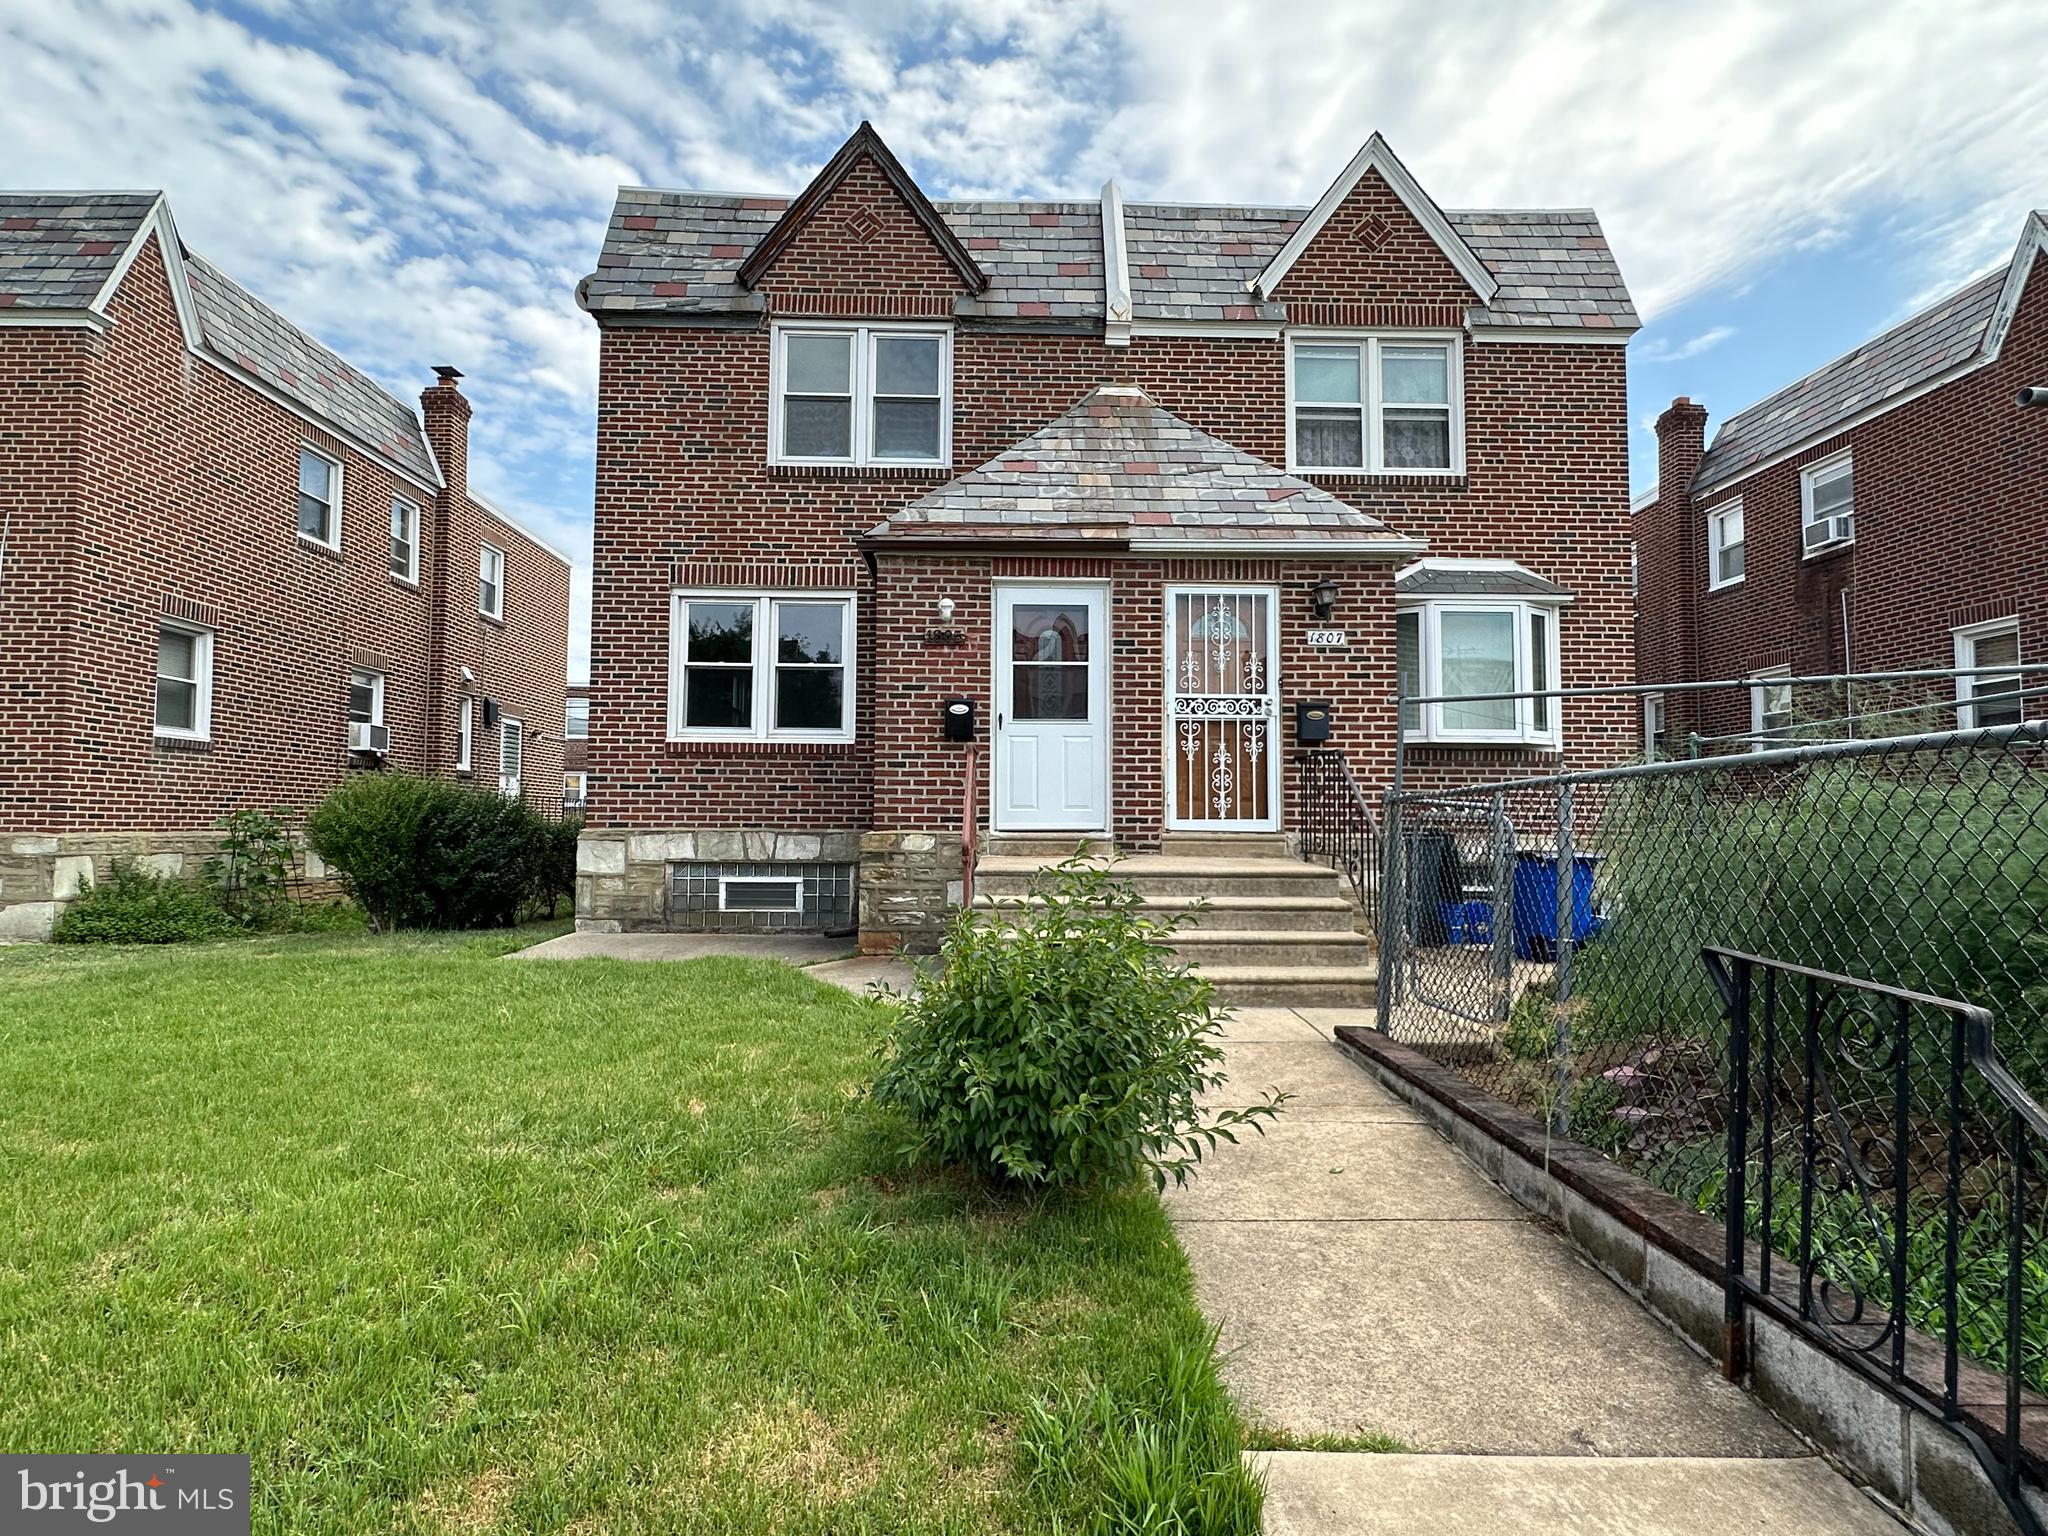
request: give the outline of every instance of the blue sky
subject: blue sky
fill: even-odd
[[[668,6],[644,0],[192,4],[190,0],[0,0],[0,180],[22,187],[165,187],[188,244],[409,399],[442,361],[461,366],[475,401],[472,481],[580,561],[572,671],[584,657],[597,341],[571,290],[592,265],[617,183],[793,192],[863,116],[871,118],[933,196],[1089,196],[1112,174],[1130,196],[1310,203],[1375,128],[1445,206],[1590,205],[1598,210],[1648,324],[1631,349],[1636,484],[1655,478],[1649,421],[1674,394],[1691,394],[1721,419],[2007,257],[2028,207],[2048,205],[2037,127],[2048,118],[2048,7],[2002,0],[1574,0],[1567,4],[1408,0],[1335,6],[1316,0],[863,0],[772,0]]]

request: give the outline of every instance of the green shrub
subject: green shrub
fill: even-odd
[[[109,880],[91,885],[57,918],[52,937],[59,943],[164,944],[218,938],[235,930],[238,926],[209,889],[192,881],[149,873],[124,860],[115,862]]]
[[[1178,963],[1166,942],[1175,924],[1142,919],[1136,891],[1101,867],[1070,860],[1033,878],[1028,902],[985,920],[963,911],[947,937],[941,969],[923,971],[882,1046],[883,1065],[871,1091],[877,1102],[905,1110],[917,1130],[919,1152],[1008,1181],[1068,1187],[1119,1183],[1148,1170],[1159,1184],[1183,1180],[1205,1150],[1274,1115],[1284,1094],[1247,1109],[1202,1111],[1196,1096],[1223,1082],[1218,1015],[1210,984]]]
[[[378,928],[457,928],[510,926],[529,902],[559,894],[559,861],[554,855],[560,833],[522,802],[440,780],[386,774],[356,776],[328,796],[307,820],[308,844],[341,874],[359,905]],[[568,877],[573,883],[573,852]]]
[[[244,808],[222,818],[214,824],[225,833],[218,853],[206,860],[202,872],[217,889],[221,907],[247,927],[275,929],[290,911],[289,887],[293,866],[293,849],[282,819],[291,813],[283,809],[266,812]]]

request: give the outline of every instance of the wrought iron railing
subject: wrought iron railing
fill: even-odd
[[[1356,899],[1376,933],[1382,856],[1377,817],[1339,748],[1311,748],[1294,757],[1299,772],[1300,842],[1302,857],[1331,866],[1348,877]]]
[[[2048,1408],[2029,1388],[2048,1366],[2042,1263],[2048,1249],[2040,1207],[2048,1116],[2005,1067],[1993,1046],[1991,1016],[1978,1006],[1738,951],[1709,947],[1702,953],[1729,1024],[1725,1169],[1727,1345],[1724,1364],[1732,1378],[1745,1374],[1746,1310],[1753,1306],[1822,1347],[1894,1397],[1949,1423],[1969,1445],[2021,1532],[2044,1535],[2022,1491],[2023,1468],[2039,1479],[2041,1447],[2027,1445],[2022,1426]],[[1972,1358],[2003,1377],[1999,1393]]]

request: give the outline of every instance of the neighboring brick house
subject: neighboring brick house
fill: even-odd
[[[1659,485],[1633,515],[1638,562],[1637,673],[1643,683],[1999,666],[2043,659],[2048,613],[2048,412],[2018,404],[2019,392],[2048,381],[2048,213],[2029,215],[2011,262],[1724,422],[1707,447],[1705,409],[1682,397],[1659,417]],[[1745,689],[1654,695],[1645,700],[1645,731],[1676,751],[1690,732],[1763,744],[1788,726],[1941,698],[1965,725],[2039,717],[2040,701],[2015,698],[1972,704],[1972,693],[2013,694],[2019,678],[1996,673],[1923,688],[1865,684],[1854,698],[1826,687],[1764,682]]]
[[[588,775],[588,753],[590,690],[587,684],[568,684],[563,735],[563,810],[569,814],[581,814],[585,804]]]
[[[410,408],[182,246],[161,193],[0,193],[0,740],[0,935],[44,935],[62,905],[118,854],[195,873],[221,815],[243,806],[303,812],[354,769],[390,768],[474,778],[557,814],[569,579],[565,560],[467,490],[468,403],[451,368]]]
[[[1098,201],[931,203],[865,123],[797,197],[622,189],[596,270],[578,289],[601,334],[589,797],[577,913],[591,928],[719,922],[722,881],[782,901],[798,882],[810,922],[853,927],[870,950],[929,942],[958,888],[969,762],[977,824],[995,834],[1100,835],[1138,852],[1191,836],[1271,841],[1297,826],[1293,705],[1330,701],[1336,745],[1375,793],[1390,773],[1397,674],[1411,693],[1630,680],[1625,345],[1638,320],[1590,211],[1442,211],[1375,135],[1313,209],[1125,204],[1113,182]],[[1634,747],[1632,705],[1552,702],[1428,709],[1409,766],[1418,783],[1617,761]],[[943,729],[948,700],[975,707],[975,753]]]

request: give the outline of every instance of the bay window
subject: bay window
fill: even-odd
[[[672,634],[671,738],[679,740],[751,739],[841,741],[853,738],[854,705],[851,665],[854,645],[854,603],[850,596],[826,594],[701,593],[677,595]]]
[[[877,325],[824,325],[785,323],[774,330],[769,458],[773,463],[805,465],[942,465],[950,461],[950,332],[943,329]]]
[[[1491,698],[1482,696],[1558,688],[1557,609],[1548,603],[1449,598],[1402,606],[1396,613],[1396,656],[1404,726],[1411,740],[1446,744],[1558,746],[1561,737],[1559,701],[1553,698]],[[1405,701],[1430,696],[1442,702],[1422,704]]]
[[[1353,336],[1306,333],[1291,342],[1289,377],[1289,466],[1293,470],[1365,473],[1458,473],[1463,467],[1459,345],[1455,338],[1397,334]]]

